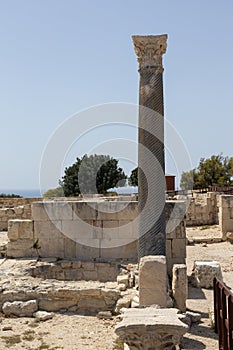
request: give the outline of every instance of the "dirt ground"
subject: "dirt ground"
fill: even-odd
[[[42,322],[37,322],[32,318],[5,318],[0,316],[0,350],[11,348],[19,350],[41,350],[45,349],[50,350],[110,350],[119,350],[124,349],[119,345],[115,344],[116,336],[114,332],[114,328],[117,321],[116,318],[109,320],[100,320],[95,317],[90,317],[71,314],[55,314],[53,319]],[[194,350],[203,349],[214,350],[218,349],[218,344],[217,337],[210,325],[210,314],[213,309],[213,291],[189,287],[189,294],[187,302],[187,309],[201,313],[202,317],[201,322],[193,324],[189,332],[185,335],[180,348],[188,350]],[[233,246],[227,242],[209,244],[195,243],[187,246],[187,259],[188,275],[190,275],[194,260],[217,260],[221,264],[224,281],[229,287],[233,288],[233,276],[232,272],[233,264]],[[219,237],[219,230],[217,226],[209,228],[207,226],[204,230],[199,228],[187,228],[187,236],[190,241],[195,237]]]

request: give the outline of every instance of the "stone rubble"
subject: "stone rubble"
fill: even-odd
[[[27,317],[32,317],[34,313],[38,310],[38,305],[37,300],[29,300],[24,302],[22,301],[18,301],[10,302],[8,301],[4,302],[3,306],[2,307],[2,311],[6,316],[10,316]]]
[[[18,316],[31,315],[38,310],[50,312],[62,311],[77,312],[83,314],[95,314],[100,311],[114,311],[117,301],[121,297],[121,293],[117,288],[117,282],[81,281],[70,281],[46,280],[38,278],[34,278],[29,274],[30,267],[32,268],[38,263],[34,260],[20,260],[6,259],[0,266],[0,309],[7,315],[13,314]],[[31,300],[34,300],[33,305],[36,303],[37,307],[27,311],[26,305],[31,304]]]
[[[54,314],[49,312],[43,311],[38,311],[34,313],[33,316],[34,317],[38,320],[41,321],[46,321],[53,318]]]
[[[206,288],[206,289],[213,288],[213,281],[214,277],[218,278],[218,279],[222,280],[222,275],[221,268],[220,264],[216,261],[207,261],[209,260],[203,261],[198,261],[198,260],[194,262],[194,265],[192,271],[190,280],[192,285],[195,287]]]

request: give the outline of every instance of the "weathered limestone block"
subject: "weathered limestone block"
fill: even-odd
[[[8,237],[10,241],[15,241],[19,239],[33,239],[33,224],[32,220],[28,220],[12,219],[14,220],[9,220],[8,225]]]
[[[226,236],[228,241],[231,241],[229,242],[233,243],[233,232],[227,232]]]
[[[131,296],[129,295],[127,295],[122,298],[118,299],[117,303],[116,304],[115,313],[118,314],[120,313],[122,308],[129,308],[131,305]]]
[[[85,220],[83,221],[90,220],[97,220],[97,203],[95,202],[89,202],[91,203],[85,202],[75,202],[72,204],[73,208],[73,220]]]
[[[20,317],[31,317],[38,309],[37,301],[35,300],[28,300],[30,301],[22,302],[24,301],[5,302],[3,305],[2,310],[4,314],[8,316],[13,315]]]
[[[43,299],[39,299],[38,303],[39,305],[39,309],[42,310],[50,312],[54,312],[58,311],[62,309],[67,309],[70,307],[75,306],[75,300],[64,299],[60,299],[50,298],[45,296]]]
[[[175,308],[176,306],[181,312],[185,312],[186,310],[186,301],[188,292],[187,277],[187,269],[186,265],[182,264],[177,264],[173,265],[172,288],[173,296],[175,304]]]
[[[90,280],[95,281],[99,278],[98,277],[97,271],[83,271],[84,280],[88,281]]]
[[[105,221],[114,220],[134,220],[137,216],[137,209],[138,203],[136,202],[129,202],[121,201],[123,202],[117,201],[118,202],[113,201],[115,202],[98,202],[97,205],[97,219],[100,220],[107,220]]]
[[[223,195],[219,196],[219,223],[222,233],[222,238],[226,240],[226,236],[227,232],[233,231],[233,220],[232,216],[231,211],[233,207],[233,196],[231,195]]]
[[[172,257],[175,258],[185,258],[186,256],[186,239],[173,239],[172,242]]]
[[[117,283],[120,284],[124,284],[126,287],[127,288],[129,284],[129,279],[128,275],[121,275],[117,276]]]
[[[45,321],[53,318],[54,314],[49,312],[43,311],[38,311],[34,313],[33,316],[34,317],[40,321]]]
[[[56,202],[52,201],[51,202],[47,201],[49,202],[37,202],[32,204],[32,219],[35,221],[47,221],[68,220],[72,220],[73,218],[73,208],[72,206],[73,202],[65,201]]]
[[[162,307],[166,307],[167,303],[167,275],[166,256],[146,256],[141,258],[139,268],[139,300],[140,306],[147,306],[151,305],[156,304]]]
[[[221,280],[222,280],[222,275],[221,268],[220,264],[216,261],[195,261],[191,276],[192,285],[196,287],[207,288],[213,288],[213,281],[214,277],[216,277]]]
[[[17,215],[22,215],[24,211],[24,207],[22,206],[17,206],[19,207],[15,207],[14,210],[16,215],[19,216]]]
[[[94,311],[103,310],[107,310],[106,304],[104,300],[105,299],[91,297],[87,297],[83,298],[83,296],[78,303],[78,307],[79,309],[83,309],[87,310],[90,309]]]
[[[13,258],[11,257],[15,258],[26,257],[24,258],[36,256],[36,253],[34,249],[33,248],[32,250],[33,240],[29,240],[25,239],[25,240],[22,239],[14,242],[8,242],[7,247],[7,256]]]
[[[125,310],[123,316],[123,320],[116,326],[115,331],[122,341],[127,345],[129,350],[171,350],[181,342],[183,335],[188,331],[188,326],[179,320],[177,315],[178,309],[159,309],[151,307],[146,308],[134,308]]]

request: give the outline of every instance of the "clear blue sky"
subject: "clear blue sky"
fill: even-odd
[[[198,0],[194,1],[180,0],[145,1],[131,0],[108,1],[62,0],[0,0],[0,97],[1,135],[0,139],[1,157],[0,191],[7,189],[39,188],[39,169],[43,150],[51,134],[70,115],[97,104],[112,102],[138,103],[138,78],[137,63],[131,38],[132,34],[168,34],[168,48],[164,60],[165,116],[176,128],[185,142],[191,157],[193,167],[197,166],[201,157],[207,157],[221,152],[225,155],[232,156],[233,65],[233,0]]]

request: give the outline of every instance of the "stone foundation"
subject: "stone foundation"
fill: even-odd
[[[36,249],[32,249],[32,243],[37,240],[40,247],[39,251],[40,257],[47,257],[74,260],[104,262],[115,261],[121,262],[124,261],[137,262],[137,242],[138,232],[137,225],[138,203],[132,201],[128,202],[113,201],[88,202],[74,201],[51,201],[51,202],[32,203],[32,230],[27,238],[20,233],[15,233],[20,224],[15,221],[9,221],[9,230],[8,257],[32,257],[37,255]],[[186,253],[186,239],[184,218],[185,208],[184,202],[174,201],[167,201],[166,206],[167,234],[167,263],[169,276],[171,274],[173,263],[185,263]],[[22,225],[28,225],[28,222],[22,223]],[[15,224],[16,228],[12,228]]]
[[[43,198],[0,198],[0,208],[12,208],[26,205],[31,204],[34,202],[38,202],[43,200]]]
[[[223,195],[221,196],[220,197],[220,204],[219,219],[219,223],[222,233],[222,237],[223,239],[227,239],[227,232],[233,232],[233,196],[231,195]]]
[[[1,279],[0,310],[2,310],[3,305],[7,306],[6,302],[15,302],[35,300],[38,306],[38,310],[47,311],[68,311],[86,315],[95,314],[101,311],[109,311],[114,312],[118,299],[121,298],[121,293],[118,288],[117,282],[82,281],[72,281],[46,280],[36,277],[30,277],[31,270],[35,268],[41,263],[34,260],[23,260],[19,259],[15,260],[7,259],[9,260],[1,261],[0,270]]]
[[[91,262],[71,261],[59,261],[51,263],[42,262],[38,262],[36,266],[29,270],[32,277],[47,279],[52,279],[70,281],[99,281],[101,282],[116,281],[118,276],[122,270],[121,265],[110,263]]]
[[[16,207],[8,208],[4,208],[0,209],[0,231],[7,231],[8,227],[8,221],[14,219],[22,219],[20,220],[27,219],[31,219],[31,205],[29,204],[25,205]]]
[[[218,215],[219,211],[218,202],[219,193],[215,192],[201,193],[197,193],[193,192],[190,201],[189,205],[187,209],[186,218],[186,226],[192,226],[211,225],[218,224],[219,220]]]

